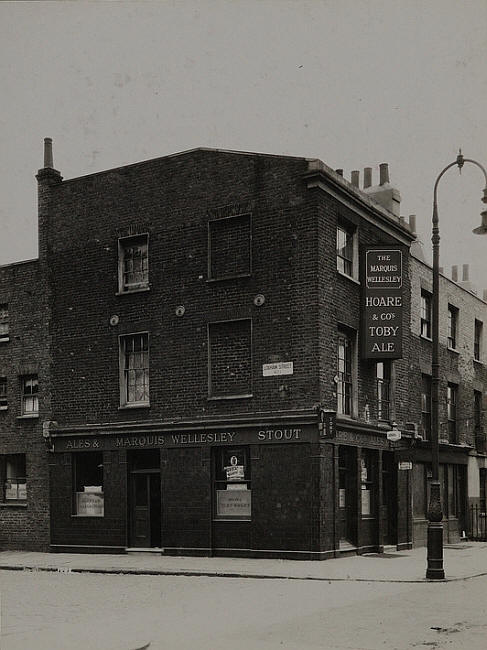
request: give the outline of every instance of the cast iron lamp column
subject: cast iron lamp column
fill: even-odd
[[[465,162],[472,163],[481,169],[485,178],[485,184],[482,201],[487,204],[487,173],[483,166],[473,160],[464,158],[460,151],[456,160],[443,169],[436,180],[434,187],[433,215],[432,220],[433,276],[433,302],[432,359],[432,424],[431,439],[432,461],[432,478],[428,510],[427,549],[427,565],[426,578],[433,579],[441,579],[445,577],[443,566],[443,527],[442,520],[443,516],[440,495],[439,468],[439,301],[439,243],[440,239],[438,223],[437,192],[438,183],[447,170],[456,165],[461,170]],[[487,209],[481,212],[482,221],[481,225],[472,231],[476,234],[487,234]]]

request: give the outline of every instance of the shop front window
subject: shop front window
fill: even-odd
[[[249,520],[251,516],[251,491],[249,453],[248,447],[226,447],[215,449],[214,455],[215,479],[215,519],[232,519]]]
[[[74,515],[81,516],[104,517],[103,456],[102,452],[80,452],[73,454],[74,484]]]
[[[8,502],[25,501],[27,497],[26,482],[26,459],[25,454],[11,454],[0,457],[0,471],[4,478],[3,484],[3,488],[2,502]]]

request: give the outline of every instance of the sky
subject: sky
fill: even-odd
[[[441,169],[455,160],[458,149],[487,168],[487,2],[483,0],[220,0],[135,1],[0,2],[0,265],[37,257],[37,202],[35,173],[43,165],[43,137],[53,137],[54,165],[66,179],[198,147],[209,147],[318,158],[333,168],[343,168],[345,177],[365,167],[374,167],[374,184],[378,180],[378,164],[388,161],[391,181],[401,192],[401,215],[417,214],[418,233],[430,257],[433,185]],[[471,278],[480,289],[487,288],[487,237],[474,236],[470,231],[479,224],[485,178],[477,166],[466,163],[461,176],[455,167],[443,176],[438,190],[442,266],[470,264]]]

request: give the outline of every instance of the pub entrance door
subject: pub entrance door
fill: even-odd
[[[138,450],[128,452],[129,484],[129,498],[128,502],[129,512],[129,548],[161,548],[161,489],[160,466],[160,455],[159,450]]]
[[[384,451],[382,457],[382,500],[381,513],[383,537],[383,545],[393,545],[397,544],[397,463],[394,459],[394,454],[391,452]]]
[[[340,548],[345,549],[349,546],[356,546],[357,538],[357,453],[355,447],[339,446],[339,467],[338,522],[339,531]]]

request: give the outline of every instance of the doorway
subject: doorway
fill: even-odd
[[[340,547],[355,546],[357,538],[357,453],[354,447],[340,446],[338,457],[339,473],[338,520]]]
[[[161,531],[161,503],[160,451],[156,450],[140,450],[128,452],[129,490],[128,506],[129,510],[129,548],[160,548],[162,540]]]
[[[394,454],[391,452],[384,451],[382,455],[382,500],[381,513],[383,538],[382,545],[397,545],[397,464],[394,460]]]

